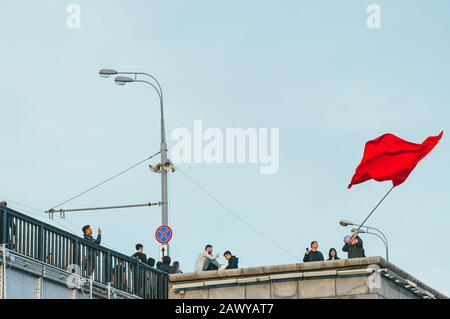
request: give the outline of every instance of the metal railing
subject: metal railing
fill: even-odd
[[[168,299],[168,275],[135,259],[93,243],[50,225],[6,207],[0,205],[0,243],[6,244],[8,249],[15,251],[25,256],[36,259],[58,268],[75,272],[84,277],[93,276],[94,280],[103,284],[110,284],[117,289],[133,294],[146,299]]]

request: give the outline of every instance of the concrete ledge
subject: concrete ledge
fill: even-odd
[[[270,276],[264,276],[260,277],[250,277],[238,278],[237,281],[238,284],[254,283],[270,281]]]
[[[403,270],[395,265],[380,257],[380,266],[384,267],[401,276],[416,285],[432,293],[436,298],[441,299],[448,299],[448,297],[419,280]]]
[[[318,277],[329,276],[333,276],[337,275],[337,270],[324,270],[320,271],[311,271],[305,272],[303,273],[303,277],[307,278],[310,277]]]
[[[174,274],[169,276],[169,298],[264,298],[405,298],[448,298],[379,256],[374,257],[305,263],[253,267],[230,270],[197,272],[181,274]]]
[[[270,275],[270,280],[282,280],[296,278],[303,278],[303,273],[301,272],[294,272],[296,273],[292,273],[274,274]]]
[[[175,282],[200,280],[217,279],[227,277],[234,277],[249,276],[273,274],[291,272],[301,272],[332,269],[353,267],[357,268],[359,266],[368,266],[372,264],[383,264],[383,262],[387,263],[382,257],[369,257],[367,258],[348,259],[335,261],[327,261],[304,263],[255,267],[229,270],[196,272],[180,274],[173,274],[169,276],[169,281],[175,283]]]

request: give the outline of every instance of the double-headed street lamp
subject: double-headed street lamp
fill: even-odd
[[[387,237],[385,235],[382,231],[374,227],[368,226],[362,226],[358,231],[361,233],[371,234],[380,238],[385,246],[386,254],[386,258],[389,262],[389,249]],[[351,226],[355,226],[359,227],[360,225],[344,219],[339,222],[340,225],[344,227]],[[353,233],[358,229],[354,228],[353,227],[352,231]],[[366,229],[361,229],[361,228],[365,228]],[[373,230],[374,232],[370,231]]]
[[[119,85],[123,85],[136,82],[141,83],[145,83],[153,87],[158,94],[160,101],[161,123],[161,141],[160,145],[161,161],[161,173],[162,217],[162,225],[169,225],[168,216],[168,188],[167,181],[168,167],[167,149],[164,118],[163,101],[163,92],[160,84],[156,78],[150,74],[142,72],[122,72],[112,69],[103,69],[98,72],[101,77],[108,78],[111,76],[115,76],[115,83]],[[145,76],[151,79],[154,83],[139,78]],[[169,256],[169,245],[167,244],[165,252]]]

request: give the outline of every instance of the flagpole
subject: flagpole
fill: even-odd
[[[394,188],[396,186],[392,186],[389,190],[378,203],[373,209],[370,213],[365,219],[359,226],[357,229],[359,232],[359,230],[365,223],[370,217],[379,206],[385,199],[390,193]]]

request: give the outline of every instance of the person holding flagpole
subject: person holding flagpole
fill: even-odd
[[[357,258],[364,258],[365,256],[365,252],[363,246],[363,242],[361,238],[359,236],[359,231],[355,230],[354,234],[345,236],[344,241],[344,245],[342,249],[342,251],[347,252],[348,256],[348,259]]]

